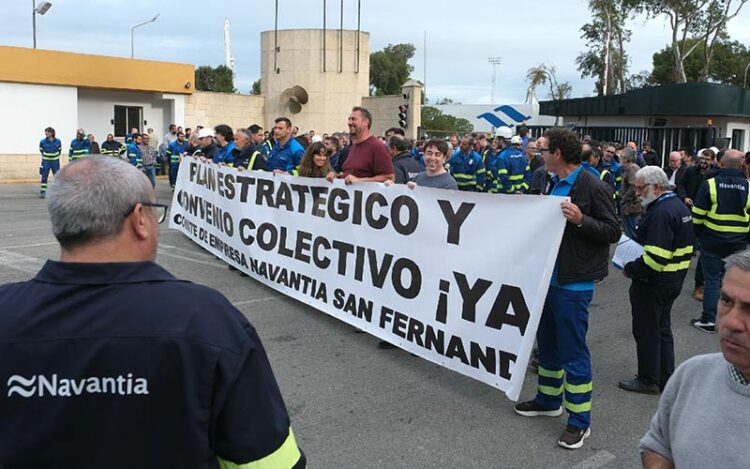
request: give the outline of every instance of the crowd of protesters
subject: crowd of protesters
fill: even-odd
[[[123,146],[108,135],[100,153],[126,159],[147,175],[153,187],[158,171],[168,170],[170,185],[174,188],[181,159],[191,157],[244,171],[264,171],[310,178],[341,179],[347,184],[373,182],[496,194],[546,194],[568,197],[560,206],[567,223],[539,325],[537,365],[539,385],[535,399],[515,405],[515,412],[525,417],[558,416],[566,409],[570,418],[557,444],[568,449],[579,449],[590,434],[592,386],[591,359],[586,341],[588,310],[596,285],[608,274],[610,247],[619,240],[622,232],[643,246],[643,255],[623,266],[623,274],[631,281],[630,299],[638,368],[635,378],[619,381],[620,389],[650,395],[669,391],[668,383],[675,370],[670,310],[681,290],[693,257],[701,252],[696,270],[694,298],[702,303],[701,316],[690,323],[705,333],[717,333],[717,308],[730,311],[720,300],[727,258],[736,269],[734,282],[743,283],[748,269],[748,255],[737,257],[747,246],[750,232],[750,202],[747,171],[750,155],[732,149],[704,148],[696,152],[680,147],[662,159],[647,142],[600,142],[566,128],[552,128],[534,140],[525,128],[500,127],[492,137],[484,134],[452,135],[446,139],[408,139],[401,128],[389,128],[382,137],[371,134],[373,116],[363,107],[354,107],[348,118],[348,131],[329,134],[301,133],[288,117],[277,117],[270,132],[255,124],[237,130],[223,124],[210,128],[183,129],[172,124],[163,138],[131,128]],[[42,196],[46,190],[47,174],[60,168],[52,163],[62,148],[50,127],[40,145],[42,156]],[[666,452],[663,422],[656,422],[642,444],[643,454],[675,460]],[[71,160],[92,153],[96,141],[80,128],[70,150]],[[738,381],[747,383],[749,365],[727,359]],[[731,332],[734,342],[748,345],[750,329]],[[738,319],[731,327],[742,329]]]

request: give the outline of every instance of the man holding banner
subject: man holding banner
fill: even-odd
[[[593,296],[594,282],[604,278],[608,273],[609,244],[617,242],[620,236],[611,189],[581,166],[581,142],[571,130],[560,128],[549,129],[538,141],[538,150],[542,152],[547,170],[555,174],[555,184],[550,195],[570,197],[570,201],[562,201],[562,211],[567,222],[539,325],[537,336],[539,351],[539,384],[536,399],[515,405],[514,410],[520,415],[528,417],[561,415],[563,403],[569,415],[566,429],[558,440],[560,446],[567,449],[579,449],[590,433],[592,383],[590,354],[586,342],[588,323],[588,308]]]

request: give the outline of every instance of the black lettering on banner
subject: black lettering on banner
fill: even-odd
[[[467,357],[463,342],[460,337],[456,336],[451,336],[445,354],[446,358],[452,358],[457,357],[463,364],[469,365],[469,361]]]
[[[330,218],[335,221],[340,222],[346,221],[349,216],[349,205],[345,203],[336,203],[337,199],[341,199],[341,201],[345,201],[349,200],[349,195],[346,190],[339,188],[333,188],[330,192],[328,199],[328,213]]]
[[[290,212],[294,211],[291,191],[289,187],[285,182],[281,182],[276,193],[276,204],[275,206],[277,209],[283,206],[286,210]]]
[[[339,252],[338,261],[338,274],[342,276],[346,276],[347,264],[347,255],[354,252],[354,247],[353,245],[336,240],[334,240],[331,247]]]
[[[370,270],[373,285],[381,290],[384,284],[393,259],[393,255],[386,253],[383,258],[383,261],[378,269],[377,255],[376,251],[368,248],[367,252],[369,260]]]
[[[311,195],[313,199],[312,205],[312,215],[319,217],[325,217],[325,212],[323,208],[326,204],[326,197],[323,195],[327,195],[328,191],[328,187],[320,187],[313,186],[311,189]]]
[[[409,299],[416,298],[421,290],[422,278],[421,270],[419,268],[412,260],[404,258],[399,258],[394,264],[392,272],[392,280],[393,286],[397,293],[404,298]],[[406,270],[410,275],[410,283],[407,288],[403,283],[403,274]]]
[[[297,184],[290,184],[290,188],[298,194],[299,203],[298,204],[298,213],[304,213],[306,206],[306,194],[310,191],[310,187]]]
[[[415,200],[407,196],[403,195],[396,198],[393,202],[391,209],[391,221],[395,229],[398,233],[406,236],[412,234],[416,229],[418,225],[419,215],[419,209]],[[404,225],[400,220],[401,208],[407,208],[408,214],[407,222]]]
[[[299,231],[296,240],[294,258],[308,264],[310,263],[310,254],[312,235],[310,232]]]
[[[256,200],[255,205],[262,206],[262,199],[265,199],[266,206],[274,208],[273,194],[274,186],[274,180],[259,179],[257,182]]]
[[[315,266],[319,268],[324,270],[329,267],[331,262],[329,258],[324,256],[320,257],[320,250],[321,246],[325,248],[325,250],[330,250],[331,246],[327,239],[322,237],[316,237],[313,242],[313,259]]]
[[[229,200],[233,200],[236,194],[234,182],[235,182],[235,178],[233,174],[229,173],[226,174],[224,179],[225,191],[225,197]]]
[[[257,231],[256,237],[258,246],[262,249],[266,251],[271,251],[277,243],[278,239],[278,234],[277,230],[275,226],[269,223],[264,223],[260,225]],[[265,237],[266,232],[270,234],[270,239],[266,242]]]
[[[497,369],[496,362],[496,351],[494,348],[487,346],[483,349],[480,344],[472,341],[470,344],[470,363],[473,368],[480,369],[479,364],[480,362],[485,369],[494,373]]]
[[[439,283],[439,289],[440,291],[438,303],[436,311],[436,321],[446,324],[447,320],[447,305],[448,295],[450,288],[450,282],[446,280],[441,279]]]
[[[219,172],[217,175],[217,192],[222,199],[224,196],[224,183],[223,176],[224,178],[224,173]]]
[[[362,191],[356,190],[354,193],[354,203],[352,209],[352,223],[355,225],[362,225]]]
[[[248,199],[248,194],[249,186],[255,184],[255,178],[244,176],[237,176],[236,181],[240,186],[240,202],[246,203]]]
[[[366,249],[361,246],[356,246],[355,265],[355,269],[354,276],[355,280],[362,281],[363,279],[364,267],[365,255]]]
[[[387,205],[387,201],[382,194],[375,192],[369,195],[366,202],[365,212],[366,220],[370,227],[381,230],[386,227],[389,219],[381,214],[378,218],[374,218],[374,205],[377,203],[381,208]]]
[[[462,202],[457,212],[454,212],[451,202],[447,200],[437,200],[448,226],[447,243],[452,244],[459,245],[460,239],[460,231],[461,227],[475,206],[475,203]]]
[[[244,218],[240,220],[239,227],[239,232],[240,238],[244,244],[248,246],[252,245],[255,239],[250,232],[250,231],[254,230],[256,226],[252,220]]]
[[[195,178],[197,173],[197,163],[193,162],[192,161],[189,165],[189,178],[190,182],[195,182]]]
[[[492,284],[492,282],[481,278],[476,281],[473,286],[469,286],[466,276],[463,273],[453,272],[463,301],[462,314],[462,319],[472,322],[476,322],[476,306],[478,302]]]
[[[336,289],[334,292],[334,307],[348,313],[357,318],[364,319],[368,322],[372,322],[372,314],[374,303],[371,301],[353,294],[346,294],[342,289]]]
[[[490,312],[485,326],[500,330],[504,324],[510,325],[518,327],[522,335],[524,335],[530,318],[530,313],[522,292],[520,288],[513,286],[503,284]],[[509,314],[509,306],[512,307],[514,315]]]
[[[498,373],[500,377],[507,380],[511,380],[512,375],[510,369],[511,362],[515,363],[517,360],[517,355],[507,352],[500,350],[499,352],[498,350],[500,362],[499,373]]]
[[[287,227],[282,226],[280,229],[278,252],[281,255],[292,258],[295,252],[287,246]]]

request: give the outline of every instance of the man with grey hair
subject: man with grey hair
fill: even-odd
[[[682,155],[679,151],[672,151],[669,156],[669,165],[665,169],[672,191],[676,190],[677,183],[681,178],[686,168]]]
[[[167,206],[158,203],[148,179],[137,169],[120,160],[104,156],[90,156],[63,168],[50,186],[47,199],[53,232],[62,247],[61,261],[48,261],[33,280],[0,286],[0,374],[7,389],[0,392],[0,462],[25,467],[239,467],[244,465],[270,467],[304,467],[305,459],[296,444],[284,403],[258,335],[242,314],[217,291],[177,279],[155,263],[159,225]]]
[[[721,353],[696,356],[685,362],[677,369],[666,387],[649,429],[639,444],[644,468],[706,467],[729,468],[747,467],[750,456],[750,446],[747,441],[750,413],[750,250],[730,255],[726,260],[726,272],[721,289],[721,299],[718,305],[718,320]]]
[[[658,394],[665,386],[674,369],[674,345],[671,324],[671,311],[673,303],[679,295],[690,264],[694,241],[690,211],[671,190],[668,178],[662,169],[656,166],[647,166],[637,171],[635,186],[636,193],[646,211],[635,231],[635,241],[643,246],[643,255],[624,266],[624,274],[632,280],[629,294],[631,305],[633,335],[636,343],[637,359],[637,376],[633,379],[620,381],[619,387],[627,391],[649,394]]]
[[[409,153],[409,142],[404,136],[397,134],[392,134],[387,141],[387,147],[392,159],[393,166],[395,173],[395,184],[405,184],[411,180],[418,174],[424,170],[424,166]]]
[[[737,150],[727,150],[721,161],[721,168],[715,176],[702,182],[698,190],[692,211],[695,230],[701,245],[701,260],[704,282],[703,311],[700,318],[690,321],[694,327],[706,333],[715,333],[716,310],[719,299],[719,290],[724,270],[723,258],[746,248],[750,231],[750,187],[741,168],[745,155]]]

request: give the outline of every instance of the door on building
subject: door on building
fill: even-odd
[[[731,146],[733,149],[737,149],[744,152],[744,129],[735,129],[732,131]]]
[[[131,128],[135,127],[142,131],[143,113],[143,108],[139,106],[130,106],[114,105],[114,133],[115,137],[125,137]]]

